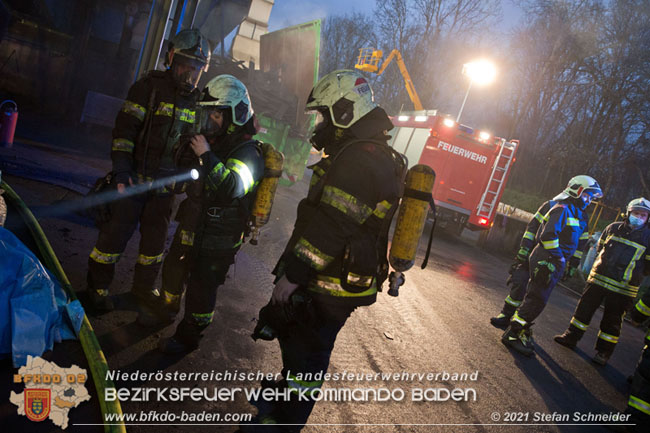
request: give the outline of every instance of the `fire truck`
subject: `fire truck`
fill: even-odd
[[[496,137],[485,131],[480,131],[456,122],[451,118],[439,114],[434,110],[405,113],[391,118],[395,128],[389,132],[392,136],[389,143],[395,150],[406,155],[410,167],[417,164],[427,164],[437,173],[433,193],[437,210],[437,224],[456,234],[460,234],[465,227],[471,230],[482,230],[490,227],[494,219],[498,205],[514,162],[519,142]]]

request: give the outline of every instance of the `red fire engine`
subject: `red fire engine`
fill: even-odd
[[[436,202],[438,223],[449,230],[458,234],[466,227],[472,230],[486,229],[490,227],[514,161],[519,142],[515,140],[506,140],[455,122],[453,119],[441,115],[404,114],[390,118],[396,128],[390,131],[392,138],[388,144],[407,156],[410,167],[416,164],[426,164],[433,168],[437,175],[432,194]]]

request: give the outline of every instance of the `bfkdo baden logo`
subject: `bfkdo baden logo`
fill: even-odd
[[[29,420],[39,422],[47,419],[50,412],[51,402],[51,389],[25,389],[24,394],[25,414]]]
[[[20,368],[14,376],[14,384],[22,383],[25,387],[21,394],[11,390],[10,400],[17,408],[17,414],[26,417],[29,421],[38,422],[48,419],[62,429],[66,429],[68,425],[68,412],[91,398],[85,386],[87,379],[87,371],[75,365],[65,368],[60,367],[56,364],[37,357],[28,356],[26,365]]]

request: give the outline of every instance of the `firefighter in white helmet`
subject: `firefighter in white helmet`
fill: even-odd
[[[535,245],[529,257],[530,278],[523,302],[514,313],[509,325],[501,339],[502,344],[530,357],[534,352],[531,327],[534,321],[543,311],[553,289],[564,273],[567,262],[575,258],[575,253],[581,243],[587,241],[584,235],[588,220],[585,210],[593,199],[602,198],[602,191],[597,181],[590,176],[580,175],[571,179],[563,192],[555,198],[558,202],[543,218],[544,222],[540,226],[535,237]]]
[[[605,228],[598,243],[596,260],[591,270],[584,290],[567,330],[554,338],[556,342],[573,350],[587,329],[595,311],[604,302],[605,307],[595,348],[597,352],[593,359],[596,364],[605,365],[616,347],[620,335],[624,314],[632,305],[644,274],[650,273],[650,229],[647,224],[650,213],[650,201],[641,197],[628,202],[626,220],[612,223]]]
[[[191,149],[198,159],[199,178],[189,186],[187,199],[181,203],[176,219],[180,222],[163,266],[163,297],[167,318],[174,318],[179,309],[183,287],[187,286],[184,317],[173,336],[161,340],[159,348],[165,353],[187,352],[197,348],[203,332],[213,319],[218,287],[224,283],[228,271],[243,241],[259,182],[264,174],[264,161],[260,143],[252,138],[255,133],[253,109],[247,89],[241,81],[230,75],[219,75],[208,82],[198,105],[199,134],[189,137]]]
[[[294,230],[274,273],[277,277],[271,300],[260,312],[260,319],[253,338],[278,338],[282,355],[284,380],[267,386],[290,388],[291,401],[276,403],[269,413],[261,413],[257,422],[295,424],[286,431],[299,431],[306,422],[313,408],[312,393],[322,386],[323,380],[305,377],[326,372],[336,337],[348,318],[357,307],[375,303],[378,290],[388,275],[387,245],[390,222],[398,204],[405,167],[403,157],[387,145],[388,136],[385,132],[393,127],[385,111],[376,104],[369,83],[358,71],[337,70],[322,77],[310,93],[305,109],[316,114],[317,122],[311,141],[314,147],[328,155],[311,168],[313,172],[308,196],[299,203]],[[266,321],[270,317],[283,316],[287,318],[280,330]],[[298,398],[298,393],[307,395],[307,402]]]
[[[110,204],[110,219],[101,225],[97,242],[89,256],[87,277],[89,297],[94,309],[101,311],[112,310],[114,306],[108,292],[115,272],[115,267],[138,224],[141,236],[133,281],[132,291],[138,300],[140,311],[139,322],[149,314],[151,305],[158,301],[158,292],[154,287],[162,260],[174,195],[169,187],[149,188],[143,193],[133,195],[125,193],[132,185],[150,186],[155,179],[167,179],[177,174],[172,151],[180,136],[192,129],[195,122],[195,106],[200,92],[195,88],[203,71],[207,69],[210,57],[209,44],[197,29],[185,29],[176,34],[170,42],[165,71],[152,71],[132,85],[121,109],[116,118],[111,150],[113,179],[118,192],[124,196]]]

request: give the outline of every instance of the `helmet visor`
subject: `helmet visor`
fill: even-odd
[[[192,88],[193,89],[198,85],[205,63],[189,57],[183,56],[178,56],[178,58],[174,57],[172,65],[172,69],[174,78],[180,85]]]
[[[323,110],[309,110],[305,112],[307,113],[306,114],[314,115],[315,116],[314,121],[314,128],[313,132],[316,132],[326,127],[328,123],[327,120],[328,120],[328,116],[326,116],[323,112]]]
[[[204,135],[207,137],[217,135],[220,133],[224,123],[224,107],[219,107],[211,105],[199,106],[199,133]]]

